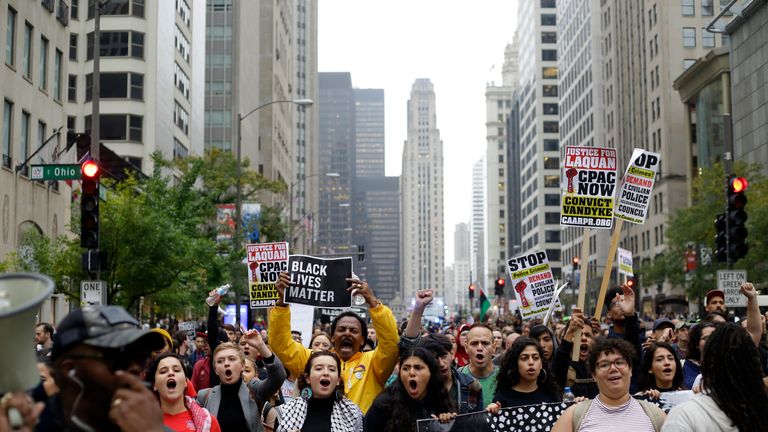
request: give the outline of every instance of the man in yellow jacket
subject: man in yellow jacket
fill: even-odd
[[[351,284],[350,290],[364,297],[368,305],[372,323],[377,334],[378,344],[373,351],[361,352],[367,333],[367,326],[364,320],[352,311],[344,312],[335,318],[331,328],[333,349],[341,359],[341,377],[347,397],[366,413],[373,401],[382,391],[398,360],[398,342],[397,323],[391,310],[376,299],[366,282],[355,279],[347,279]],[[268,333],[269,346],[293,376],[300,376],[311,353],[310,350],[291,338],[290,309],[284,301],[284,292],[290,283],[289,273],[282,273],[276,285],[279,297],[274,308],[270,311]]]

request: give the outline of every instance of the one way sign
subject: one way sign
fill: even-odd
[[[81,306],[90,305],[106,305],[106,286],[105,281],[96,280],[98,281],[81,281]]]

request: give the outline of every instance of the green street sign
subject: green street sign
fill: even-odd
[[[79,164],[44,164],[42,165],[30,165],[31,180],[77,180],[81,179],[81,168]]]

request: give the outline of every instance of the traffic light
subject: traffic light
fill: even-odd
[[[80,202],[81,206],[81,246],[90,249],[97,249],[99,245],[99,187],[100,169],[97,163],[91,160],[87,160],[82,164],[81,169],[82,173]]]
[[[469,298],[470,300],[474,299],[475,293],[475,286],[474,284],[470,284],[469,287]]]
[[[745,226],[748,217],[745,208],[748,201],[745,192],[748,186],[748,182],[745,178],[741,177],[730,176],[728,183],[728,207],[726,212],[728,220],[728,238],[729,258],[732,263],[744,257],[748,251],[748,246],[746,243],[746,239],[748,232]]]
[[[628,277],[625,283],[628,287],[634,290],[635,289],[636,281],[634,277]]]
[[[724,262],[727,261],[727,246],[726,213],[721,213],[716,216],[715,223],[716,234],[715,241],[716,246],[714,255],[716,260],[720,262]]]
[[[494,294],[497,296],[503,296],[504,292],[505,279],[501,277],[499,277],[495,282],[495,289]]]
[[[575,271],[579,265],[580,263],[580,259],[578,256],[574,256],[572,259],[572,269]]]

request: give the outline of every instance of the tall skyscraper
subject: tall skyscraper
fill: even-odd
[[[355,113],[354,96],[350,72],[320,72],[319,77],[319,129],[318,133],[319,147],[319,172],[339,174],[335,177],[319,176],[320,184],[318,217],[315,222],[316,226],[316,243],[315,251],[319,253],[341,253],[350,251],[352,240],[352,183],[355,172]]]
[[[470,232],[471,251],[470,260],[471,283],[480,283],[485,288],[485,281],[483,277],[486,267],[484,241],[486,205],[485,160],[485,155],[473,164],[472,175],[472,211],[469,228]]]
[[[490,286],[500,276],[505,276],[505,261],[508,256],[507,243],[508,234],[507,217],[507,181],[507,138],[506,123],[511,110],[513,93],[517,85],[517,50],[514,43],[506,46],[504,54],[504,65],[502,69],[502,85],[490,84],[486,86],[486,179],[487,185],[485,241],[486,272],[484,276],[484,286]]]
[[[356,118],[355,139],[356,154],[355,173],[356,177],[383,177],[385,173],[385,142],[384,89],[354,89],[355,114]]]
[[[469,302],[468,293],[468,288],[470,281],[470,236],[469,225],[465,223],[460,223],[455,226],[454,235],[454,260],[451,273],[452,279],[449,284],[447,280],[446,282],[448,292],[445,299],[450,311],[456,311],[458,305],[462,308],[466,308]]]
[[[519,1],[518,18],[518,45],[520,120],[520,171],[522,230],[521,251],[546,250],[554,277],[560,278],[561,266],[559,211],[560,184],[559,157],[560,141],[558,107],[558,83],[557,18],[554,0]]]
[[[438,297],[442,295],[444,273],[443,178],[443,153],[439,130],[437,129],[435,95],[433,85],[429,79],[417,79],[413,85],[407,109],[407,139],[404,146],[402,165],[401,191],[402,213],[402,235],[401,246],[403,298],[407,299],[414,296],[416,291],[422,289],[433,289]]]
[[[399,222],[400,207],[399,177],[380,177],[356,177],[354,186],[355,194],[352,202],[354,207],[353,222],[354,233],[353,244],[364,245],[365,261],[354,260],[354,271],[362,278],[366,279],[375,290],[377,297],[388,304],[399,295],[401,265],[400,264],[400,226]]]
[[[679,150],[678,144],[686,141],[686,108],[673,89],[673,80],[708,51],[722,43],[722,38],[702,30],[726,2],[706,1],[699,2],[687,1],[678,2],[646,1],[640,3],[612,0],[601,2],[602,44],[605,48],[603,56],[606,142],[608,146],[617,148],[621,167],[626,166],[634,148],[644,148],[661,154],[661,163],[645,223],[641,225],[625,223],[620,247],[631,250],[636,263],[642,263],[665,251],[665,226],[677,209],[686,204],[686,152]],[[682,310],[688,305],[683,287],[664,282],[640,279],[638,295],[643,312],[676,311]]]
[[[151,2],[128,0],[117,2],[108,2],[101,8],[100,33],[100,140],[110,149],[147,174],[153,170],[151,155],[158,150],[167,158],[203,153],[204,84],[205,64],[205,4],[201,1]],[[93,68],[94,46],[93,19],[95,15],[95,2],[81,2],[72,8],[72,19],[70,23],[70,57],[69,70],[70,96],[67,107],[70,129],[91,131],[91,103],[93,99]]]
[[[560,0],[558,4],[557,26],[560,37],[558,41],[559,62],[558,67],[560,100],[559,111],[560,118],[559,125],[561,141],[561,156],[564,155],[565,146],[606,147],[603,111],[603,69],[601,18],[600,0]],[[593,229],[589,242],[589,257],[578,257],[587,262],[589,267],[589,289],[596,289],[602,276],[603,266],[606,261],[610,243],[610,230]],[[563,263],[566,273],[571,273],[572,266],[565,265],[580,255],[584,229],[576,227],[563,227],[561,233]]]

